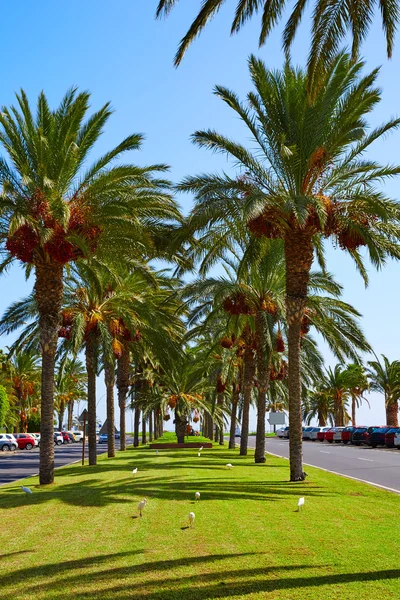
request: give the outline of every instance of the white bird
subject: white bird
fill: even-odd
[[[229,463],[227,465],[226,463],[226,467],[229,469],[232,469],[233,467],[233,465]]]
[[[132,471],[132,473],[135,477],[138,471],[138,468],[134,468]]]
[[[198,451],[198,457],[202,456],[201,455],[200,451],[199,453]]]
[[[199,448],[199,452],[201,452],[203,450],[203,446]]]
[[[158,450],[156,450],[156,455],[158,455]]]
[[[30,488],[22,486],[21,487],[22,491],[26,493],[27,494],[31,494],[33,493]]]
[[[300,499],[299,497],[298,504],[298,511],[300,511],[301,507],[304,506],[305,500],[304,496],[303,498],[302,496]]]
[[[189,526],[192,527],[195,519],[195,513],[191,512],[190,512],[188,517],[189,519]]]
[[[198,501],[200,500],[200,492],[196,492],[195,495],[195,500]]]
[[[147,501],[145,497],[143,500],[138,503],[138,508],[140,515],[141,518],[142,516],[142,512],[144,509],[147,503]]]

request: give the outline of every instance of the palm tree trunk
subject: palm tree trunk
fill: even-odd
[[[130,354],[128,349],[124,348],[122,355],[118,360],[117,377],[118,400],[120,412],[120,447],[121,451],[126,451],[126,400],[129,388],[130,360]]]
[[[391,402],[386,404],[386,422],[387,426],[394,427],[398,427],[398,403],[397,401],[393,401]]]
[[[224,445],[224,425],[222,415],[221,418],[221,424],[218,428],[216,432],[216,437],[215,441],[220,443],[218,444],[220,445]],[[217,405],[223,407],[225,399],[224,393],[219,393],[217,396]]]
[[[62,429],[63,422],[65,409],[65,404],[66,403],[62,402],[60,404],[59,414],[58,425],[60,432]]]
[[[259,311],[256,316],[256,334],[257,356],[257,375],[258,387],[257,410],[257,425],[256,436],[255,459],[255,463],[266,463],[265,452],[265,425],[266,403],[266,398],[269,382],[269,377],[270,355],[266,348],[266,344],[264,338],[264,314]]]
[[[208,433],[208,437],[212,442],[213,440],[214,423],[212,415],[208,415],[208,425],[207,429]]]
[[[35,270],[36,277],[35,286],[35,298],[39,315],[39,321],[40,343],[42,359],[41,388],[41,431],[39,479],[41,485],[54,483],[54,391],[55,357],[57,348],[63,290],[63,265],[54,263],[36,265]]]
[[[352,395],[352,426],[355,427],[356,427],[356,397],[353,393]]]
[[[147,443],[146,434],[146,420],[143,410],[142,413],[142,444],[146,444]]]
[[[235,449],[235,435],[237,420],[237,408],[239,397],[240,389],[240,385],[237,381],[233,385],[232,394],[232,398],[230,424],[230,432],[229,445],[229,449]]]
[[[313,250],[312,239],[308,233],[301,232],[289,233],[284,240],[286,275],[286,316],[288,324],[288,355],[289,361],[288,370],[289,416],[290,435],[289,439],[290,481],[299,481],[304,480],[306,476],[303,470],[302,455],[302,422],[301,399],[301,373],[300,360],[301,324],[307,300],[309,275],[313,259]]]
[[[115,457],[115,423],[114,396],[115,374],[115,369],[114,364],[107,359],[104,362],[104,367],[106,391],[107,421],[108,451],[108,457]]]
[[[187,424],[187,420],[186,418],[175,411],[175,429],[178,443],[184,443],[185,441],[186,428]]]
[[[96,440],[96,372],[97,352],[98,336],[97,332],[92,332],[86,336],[85,345],[85,353],[87,377],[88,423],[88,443],[89,465],[94,467],[97,463]]]
[[[134,447],[138,447],[139,445],[139,434],[140,414],[140,409],[137,407],[135,407],[134,420]]]
[[[322,411],[318,411],[318,426],[321,427],[325,427],[326,425],[326,420],[324,415]]]
[[[67,408],[68,413],[67,424],[68,430],[71,430],[72,428],[73,418],[74,400],[70,400],[68,403]]]
[[[249,414],[251,395],[254,383],[255,368],[255,364],[253,351],[250,347],[246,347],[243,359],[244,365],[244,376],[243,387],[244,393],[243,410],[242,423],[240,447],[240,455],[247,455],[248,438],[249,428]]]
[[[149,416],[149,442],[151,443],[153,440],[153,413],[154,412],[150,411]]]
[[[157,440],[159,436],[158,431],[158,421],[157,416],[155,410],[154,412],[154,439]]]

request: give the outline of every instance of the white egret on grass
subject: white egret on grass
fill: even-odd
[[[158,455],[158,450],[156,450],[156,455]]]
[[[195,514],[192,512],[190,512],[188,517],[189,519],[189,525],[191,528],[193,524],[195,519]]]
[[[300,499],[299,497],[298,504],[298,511],[300,511],[301,507],[304,506],[305,500],[304,496],[303,498],[302,496]]]
[[[30,488],[22,486],[21,487],[22,491],[26,493],[27,494],[31,494],[33,493]]]
[[[144,509],[147,503],[147,501],[145,497],[143,500],[138,503],[138,508],[140,516],[141,518],[142,516],[142,512]]]
[[[233,467],[233,465],[229,463],[227,465],[226,463],[226,467],[229,469],[232,469]]]
[[[138,471],[138,468],[134,468],[132,471],[132,473],[135,477]]]
[[[200,492],[196,492],[195,495],[195,500],[198,501],[200,500]]]
[[[198,451],[198,457],[202,456],[201,455],[200,451],[199,453]]]
[[[203,450],[203,446],[199,448],[199,452],[201,452]]]

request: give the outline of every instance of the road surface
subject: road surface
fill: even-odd
[[[400,450],[379,448],[375,449],[363,446],[359,447],[333,443],[304,441],[303,446],[303,463],[325,469],[332,472],[351,477],[396,491],[400,494]],[[289,458],[289,441],[278,438],[266,438],[266,451],[285,458]],[[251,436],[249,440],[249,447],[255,448],[255,437]],[[241,442],[238,437],[237,442]]]
[[[11,453],[0,453],[0,485],[20,479],[38,474],[39,470],[39,449],[35,448],[31,450],[21,450]],[[82,456],[82,443],[55,446],[55,466],[58,467],[64,466],[80,460]],[[101,454],[107,452],[107,444],[97,444],[97,454]],[[86,459],[88,455],[88,449],[86,444],[85,453]],[[116,440],[116,448],[119,449],[119,440]]]

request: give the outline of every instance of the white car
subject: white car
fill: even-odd
[[[34,438],[35,442],[35,447],[38,446],[40,446],[40,439],[41,437],[39,433],[31,433],[30,435]]]
[[[15,438],[12,434],[0,434],[0,450],[5,452],[8,451],[13,451],[17,450],[18,447],[17,442]]]
[[[55,431],[54,436],[54,441],[56,445],[62,445],[64,441],[63,436],[62,437],[61,433],[56,433]]]
[[[394,446],[398,448],[400,448],[400,432],[398,432],[395,434],[394,441]]]
[[[304,428],[302,434],[302,439],[305,440],[309,440],[311,439],[310,435],[314,427],[309,426]]]
[[[284,434],[286,428],[284,427],[282,427],[276,430],[276,436],[280,438],[284,438],[285,437]]]
[[[316,441],[318,433],[322,431],[326,431],[331,428],[329,427],[314,427],[309,434],[309,439],[312,441]]]
[[[80,442],[82,441],[84,436],[83,431],[76,431],[70,430],[72,431],[67,431],[67,433],[71,433],[75,438],[76,442]]]
[[[342,427],[336,427],[333,436],[333,441],[336,443],[341,443],[342,439],[342,431],[346,428]]]

